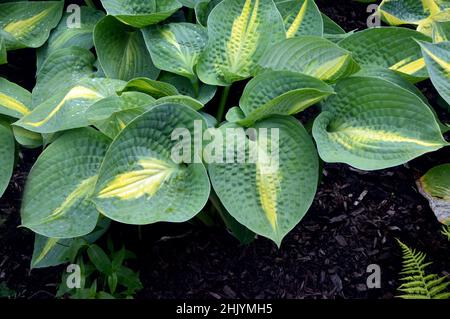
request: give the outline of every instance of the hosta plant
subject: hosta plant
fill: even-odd
[[[166,222],[184,222],[196,217],[204,221],[210,212],[216,212],[235,236],[246,242],[257,234],[271,239],[278,245],[306,214],[314,198],[321,173],[319,160],[331,163],[344,163],[362,170],[378,170],[403,164],[426,153],[436,151],[449,145],[443,136],[449,127],[440,122],[431,104],[414,84],[430,77],[444,99],[448,99],[449,59],[448,42],[435,42],[427,35],[405,27],[386,27],[347,33],[330,18],[321,13],[313,0],[209,0],[193,1],[157,0],[152,2],[116,0],[103,2],[96,8],[81,7],[80,32],[66,23],[72,16],[62,12],[61,2],[9,2],[1,4],[2,49],[5,54],[20,47],[38,47],[36,85],[30,93],[3,79],[0,86],[0,112],[4,115],[2,139],[9,143],[2,155],[1,185],[6,185],[13,166],[13,144],[11,127],[27,136],[39,137],[45,147],[29,174],[23,197],[22,225],[36,232],[41,266],[66,261],[71,251],[54,251],[62,241],[68,246],[92,242],[96,236],[89,236],[106,220],[138,225]],[[296,115],[314,106],[320,110],[307,130]],[[39,37],[28,37],[41,28],[49,32],[39,32]]]

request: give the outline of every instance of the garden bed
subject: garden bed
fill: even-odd
[[[159,223],[140,227],[113,223],[111,232],[115,242],[122,243],[138,257],[131,265],[139,271],[144,288],[136,298],[391,298],[395,296],[401,267],[401,251],[395,239],[399,238],[405,243],[427,253],[433,264],[430,269],[436,274],[450,269],[449,242],[440,233],[441,227],[426,201],[416,190],[415,180],[432,167],[450,159],[450,148],[445,148],[430,155],[425,155],[402,166],[374,172],[363,172],[342,164],[324,164],[324,174],[313,204],[306,216],[294,230],[288,234],[279,249],[270,241],[261,237],[248,245],[242,245],[222,227],[207,227],[195,221],[181,224]],[[30,270],[34,234],[26,228],[19,228],[21,198],[27,174],[40,152],[35,150],[22,150],[18,165],[8,188],[0,202],[0,280],[20,298],[54,298],[64,267]],[[335,1],[317,1],[320,8],[348,31],[364,28],[367,16],[366,5],[345,0]],[[9,65],[0,67],[0,73],[5,73],[10,80],[31,90],[35,73],[33,51],[20,50],[9,55]],[[366,267],[372,263],[381,266],[381,289],[368,289],[366,285]],[[437,94],[427,80],[420,86],[432,105],[436,104]]]

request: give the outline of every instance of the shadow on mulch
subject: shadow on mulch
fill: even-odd
[[[375,172],[362,172],[340,164],[325,164],[323,177],[313,204],[306,216],[285,239],[280,250],[267,239],[259,238],[248,246],[242,246],[222,228],[202,226],[195,222],[179,224],[159,223],[142,227],[140,237],[137,226],[113,224],[111,232],[115,242],[123,244],[139,256],[132,266],[139,271],[145,288],[138,294],[137,298],[392,298],[398,285],[398,273],[401,267],[401,252],[394,238],[399,238],[407,244],[427,253],[429,260],[434,262],[430,269],[438,274],[450,269],[449,243],[440,233],[441,228],[425,200],[415,189],[415,179],[431,167],[450,159],[450,149],[447,148],[421,157],[403,166]],[[39,151],[23,150],[9,188],[0,202],[0,281],[15,291],[18,297],[33,298],[52,298],[64,267],[29,271],[29,266],[33,247],[33,235],[29,230],[17,227],[20,223],[19,209],[25,178]],[[366,5],[343,0],[331,1],[316,1],[323,11],[344,26],[347,31],[365,28]],[[20,73],[34,66],[34,57],[23,52],[12,56],[12,62],[18,68],[8,78],[30,89],[33,85],[33,79],[23,79],[30,74]],[[367,266],[371,264],[378,264],[381,268],[381,289],[367,289]],[[420,87],[433,102],[436,98],[436,93],[427,82]]]

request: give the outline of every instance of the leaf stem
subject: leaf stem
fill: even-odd
[[[194,91],[195,97],[198,98],[199,94],[199,81],[197,77],[195,75],[194,78],[191,79],[191,81]]]
[[[93,1],[91,0],[84,0],[84,1],[88,7],[90,7],[96,9],[96,7]]]
[[[231,85],[229,86],[225,86],[223,89],[219,104],[219,106],[216,118],[219,124],[222,122],[226,104],[231,86]]]

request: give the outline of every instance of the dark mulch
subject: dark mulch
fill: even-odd
[[[449,243],[440,233],[441,225],[437,222],[426,201],[417,193],[414,180],[434,165],[448,161],[450,153],[448,148],[422,157],[403,166],[375,172],[361,172],[341,164],[324,164],[324,175],[313,205],[303,220],[285,239],[280,250],[268,240],[261,238],[246,246],[242,246],[221,227],[208,228],[195,222],[180,224],[160,223],[142,227],[140,234],[136,226],[114,224],[111,230],[115,242],[124,244],[139,256],[132,266],[140,271],[145,288],[139,293],[138,298],[391,298],[395,295],[401,263],[401,254],[395,238],[425,252],[434,263],[430,268],[433,272],[446,274],[450,269]],[[34,236],[30,231],[17,227],[20,223],[19,208],[24,182],[28,171],[38,155],[38,151],[22,151],[20,160],[9,188],[0,202],[0,283],[4,282],[22,298],[47,298],[53,296],[63,267],[29,271]],[[317,1],[322,10],[350,30],[365,27],[366,6],[346,0],[332,1]],[[371,264],[378,264],[382,270],[381,289],[366,289],[366,267]],[[21,61],[23,52],[12,59],[22,66],[19,73],[10,74],[10,79],[24,82],[24,74],[19,74],[34,60],[30,58]],[[428,82],[420,86],[431,101],[436,101],[436,93]]]

